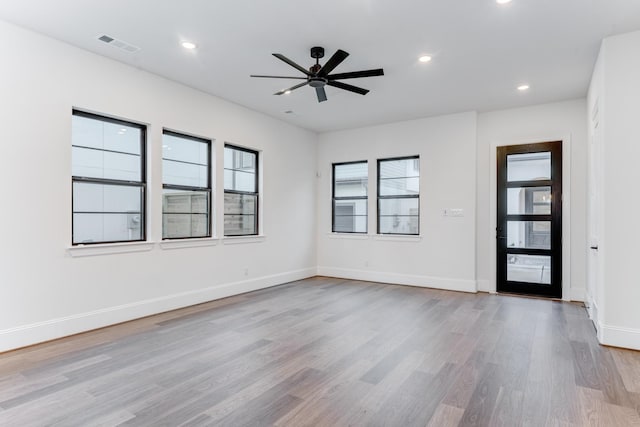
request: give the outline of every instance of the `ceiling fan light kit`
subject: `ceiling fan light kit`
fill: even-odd
[[[297,79],[301,79],[306,81],[275,93],[274,95],[278,95],[287,94],[294,90],[307,85],[315,88],[318,102],[323,102],[327,100],[325,89],[326,85],[364,95],[368,94],[369,90],[337,81],[338,80],[366,77],[380,76],[384,75],[383,69],[376,69],[342,73],[334,74],[329,74],[349,56],[347,52],[340,49],[334,53],[331,57],[324,65],[320,65],[319,60],[324,57],[324,47],[311,47],[310,56],[316,60],[315,64],[311,66],[308,70],[281,54],[275,53],[272,55],[303,73],[305,77],[297,76],[281,76],[259,75],[252,75],[249,77],[266,78]]]

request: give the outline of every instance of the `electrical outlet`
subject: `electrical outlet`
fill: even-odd
[[[248,276],[249,272],[249,269],[248,268],[244,268],[244,275],[247,276]]]

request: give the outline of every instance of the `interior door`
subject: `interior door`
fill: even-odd
[[[497,291],[557,298],[562,298],[562,144],[558,141],[542,143],[497,147],[497,196]]]

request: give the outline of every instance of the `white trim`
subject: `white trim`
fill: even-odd
[[[208,246],[214,246],[218,244],[219,239],[215,238],[189,238],[187,239],[165,240],[159,242],[160,248],[164,250],[168,250],[184,248],[203,247]]]
[[[590,318],[596,330],[597,336],[599,341],[601,340],[600,331],[601,326],[599,320],[599,313],[598,306],[595,299],[594,299],[589,295],[587,295],[588,299],[588,304],[587,309]]]
[[[640,350],[640,330],[636,329],[605,325],[600,323],[598,329],[598,338],[601,344],[611,346],[636,350]]]
[[[316,268],[309,268],[281,273],[248,280],[217,285],[212,287],[185,292],[97,310],[6,329],[0,331],[0,352],[3,352],[63,337],[151,315],[244,293],[310,277],[316,276]]]
[[[379,241],[384,241],[405,242],[422,242],[422,236],[410,235],[374,235],[374,240]]]
[[[362,233],[344,233],[334,232],[330,232],[326,234],[329,238],[336,239],[341,239],[364,240],[368,240],[370,237],[370,235]]]
[[[320,266],[318,269],[318,275],[330,277],[386,283],[406,285],[438,289],[476,293],[476,280],[436,277],[426,276],[373,271],[341,268],[335,267]]]
[[[265,235],[259,235],[257,236],[228,236],[223,238],[222,241],[224,245],[240,244],[255,243],[260,243],[265,241],[266,237]]]
[[[583,288],[571,288],[570,291],[570,300],[572,301],[581,302],[585,302],[585,296],[586,290]]]
[[[133,242],[113,243],[89,245],[80,245],[69,247],[67,248],[67,252],[73,257],[82,257],[104,255],[124,253],[149,251],[153,249],[155,245],[155,242],[149,241],[143,242]]]
[[[494,284],[489,280],[477,280],[477,290],[480,292],[496,293],[495,290],[495,284]]]
[[[354,233],[350,233],[330,232],[326,233],[329,238],[336,239],[366,240],[372,239],[376,241],[383,241],[406,242],[422,242],[422,237],[418,235],[408,235],[376,234]]]
[[[521,145],[551,141],[562,141],[563,176],[562,231],[562,299],[568,301],[572,299],[571,274],[571,202],[570,198],[571,194],[571,133],[543,135],[518,139],[492,141],[490,145],[490,186],[489,190],[490,200],[490,230],[495,230],[497,225],[497,210],[496,206],[497,200],[496,188],[497,184],[497,158],[496,151],[499,146]],[[496,248],[495,235],[489,241],[491,261],[491,286],[488,292],[496,292]]]

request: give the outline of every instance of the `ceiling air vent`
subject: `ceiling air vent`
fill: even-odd
[[[101,41],[105,43],[129,53],[133,53],[138,51],[141,49],[138,47],[123,41],[119,40],[107,35],[101,35],[96,38]]]

